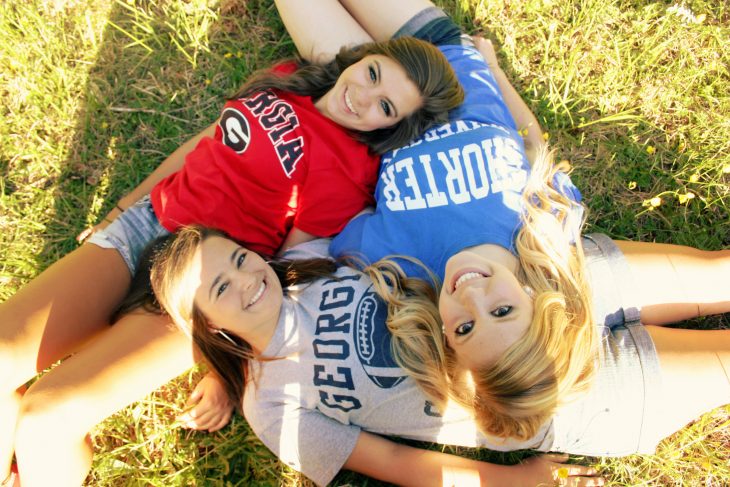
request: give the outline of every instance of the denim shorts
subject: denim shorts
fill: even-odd
[[[599,365],[594,383],[589,391],[559,409],[553,420],[549,435],[553,441],[545,441],[540,449],[595,456],[622,456],[635,453],[654,453],[657,445],[664,435],[662,425],[658,423],[662,406],[660,399],[662,379],[658,356],[651,337],[640,322],[640,309],[634,301],[636,285],[622,253],[609,237],[601,234],[591,234],[583,237],[589,279],[593,300],[594,314],[602,339],[599,351]]]
[[[93,234],[86,242],[104,248],[115,248],[121,255],[133,276],[135,272],[141,253],[148,244],[157,238],[169,234],[169,233],[159,222],[154,212],[149,195],[142,198],[116,218],[112,223],[102,230]]]
[[[432,43],[437,46],[450,45],[466,45],[473,46],[473,43],[468,35],[463,34],[462,31],[444,11],[437,7],[430,7],[423,10],[417,14],[402,26],[392,37],[395,38],[409,36]]]

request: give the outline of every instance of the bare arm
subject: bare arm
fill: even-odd
[[[185,157],[192,151],[200,140],[206,136],[211,137],[215,134],[216,121],[198,134],[185,142],[179,147],[169,156],[144,180],[134,189],[129,193],[120,199],[119,204],[122,208],[126,209],[137,201],[142,197],[150,193],[156,184],[166,177],[180,170],[183,166],[185,161]]]
[[[185,161],[185,157],[191,152],[202,138],[208,136],[212,137],[215,133],[216,121],[198,134],[185,142],[179,147],[169,156],[144,180],[134,189],[118,201],[114,208],[94,227],[83,230],[77,237],[77,241],[82,242],[89,238],[93,233],[102,229],[108,225],[125,210],[131,206],[141,198],[150,193],[156,184],[166,177],[180,170],[183,166]]]
[[[527,157],[532,165],[539,150],[545,143],[539,123],[530,109],[515,89],[499,66],[494,48],[491,42],[487,39],[474,36],[473,40],[475,45],[487,62],[502,92],[503,98],[518,128],[523,135]]]
[[[276,5],[283,22],[288,32],[302,57],[313,62],[329,62],[342,46],[355,45],[373,41],[371,37],[337,0],[312,0],[308,1],[294,0],[276,0]]]
[[[537,485],[554,485],[559,477],[571,481],[569,485],[580,486],[603,486],[603,479],[591,468],[575,465],[565,465],[557,462],[566,460],[567,456],[547,455],[532,458],[518,465],[508,466],[482,462],[440,452],[420,449],[396,443],[373,434],[361,432],[353,451],[345,464],[344,468],[399,485],[428,486],[485,486],[533,487]]]

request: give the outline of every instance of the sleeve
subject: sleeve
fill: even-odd
[[[291,260],[300,260],[316,258],[325,258],[330,257],[328,249],[331,241],[331,239],[318,239],[299,244],[289,249],[284,253],[283,258]]]
[[[319,411],[301,408],[298,404],[288,404],[284,402],[258,402],[249,397],[244,397],[245,417],[260,440],[284,463],[305,475],[321,487],[327,485],[341,469],[353,451],[361,430],[357,426],[343,424],[325,416]],[[247,391],[246,396],[256,396],[255,387]]]

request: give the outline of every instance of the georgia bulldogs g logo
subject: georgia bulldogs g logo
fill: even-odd
[[[246,150],[250,140],[250,129],[248,121],[241,112],[232,108],[227,108],[223,110],[219,124],[221,128],[223,137],[222,140],[225,145],[233,149],[236,153],[241,154]]]

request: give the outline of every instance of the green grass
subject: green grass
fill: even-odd
[[[0,5],[0,111],[0,299],[4,299],[62,255],[75,248],[74,235],[104,214],[175,148],[214,119],[223,101],[252,71],[294,51],[270,1],[140,0],[7,0]],[[621,238],[678,243],[710,249],[730,248],[730,53],[730,10],[725,2],[697,0],[684,3],[692,15],[682,14],[670,2],[643,0],[494,0],[486,1],[446,0],[441,2],[469,32],[485,33],[502,47],[499,54],[506,72],[538,116],[560,158],[570,160],[589,209],[589,229]],[[93,433],[97,453],[88,485],[308,485],[307,480],[281,465],[254,437],[241,417],[217,434],[192,433],[178,427],[174,420],[198,375],[185,376],[105,421]],[[730,409],[716,410],[662,443],[656,456],[576,460],[598,466],[613,485],[730,485]],[[497,455],[482,451],[447,449],[479,458],[513,462],[520,454]],[[381,485],[363,477],[347,473],[339,475],[336,484]],[[730,327],[728,316],[692,323],[696,326]],[[654,197],[662,198],[659,207],[647,203]]]

